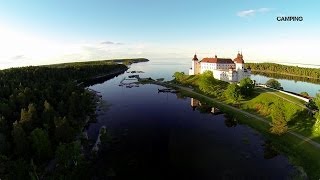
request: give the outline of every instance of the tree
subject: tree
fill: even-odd
[[[284,112],[283,107],[282,109],[283,105],[282,103],[276,103],[278,104],[274,104],[272,110],[271,114],[272,118],[272,123],[269,125],[271,125],[270,132],[277,135],[281,135],[287,132],[288,128],[287,123]]]
[[[204,73],[200,75],[200,77],[198,81],[198,85],[200,90],[207,94],[213,95],[214,91],[215,93],[215,88],[214,83],[215,85],[215,80],[213,76],[212,77],[212,72],[210,71],[205,71]]]
[[[59,142],[71,142],[74,138],[76,133],[75,129],[71,127],[66,117],[62,118],[58,117],[59,118],[55,118],[55,120],[54,120],[56,128],[55,129],[55,139]]]
[[[50,140],[49,142],[48,134],[43,130],[39,128],[37,128],[31,132],[31,137],[32,147],[35,153],[35,154],[39,160],[43,160],[48,159],[51,155],[52,154]]]
[[[318,110],[318,111],[315,115],[316,121],[314,125],[313,124],[313,128],[312,130],[314,135],[316,135],[320,136],[320,115],[319,111],[320,107],[320,93],[317,93],[315,98],[314,98],[312,102],[314,103]]]
[[[229,128],[230,127],[236,127],[238,123],[237,119],[233,116],[231,115],[225,114],[225,118],[224,122],[227,127]]]
[[[183,73],[185,72],[175,72],[173,76],[174,77],[176,81],[181,81],[183,78],[185,74]]]
[[[267,86],[275,89],[280,89],[281,88],[281,84],[275,79],[269,79],[266,83]]]
[[[310,80],[315,79],[319,79],[320,75],[320,71],[319,68],[307,68],[295,66],[291,66],[283,65],[272,63],[246,63],[246,65],[250,66],[252,69],[260,74],[261,74],[265,72],[271,72],[269,71],[279,74],[284,74],[284,76],[289,74],[294,75],[296,75],[295,78],[300,77],[298,78],[303,78],[307,79],[307,77],[314,77],[309,79]]]
[[[2,176],[1,178],[5,179],[9,179],[9,178],[5,176],[7,175],[9,170],[8,165],[9,164],[8,161],[9,161],[8,157],[4,156],[0,154],[0,175]]]
[[[65,103],[62,101],[61,100],[58,104],[57,112],[58,111],[60,115],[61,116],[62,116],[66,115],[66,111],[67,112]]]
[[[21,123],[23,126],[24,130],[27,130],[25,131],[30,132],[33,126],[36,122],[38,118],[37,117],[37,112],[34,104],[32,103],[28,105],[28,110],[24,109],[25,108],[21,109],[20,121],[18,122]]]
[[[236,103],[240,101],[239,100],[243,97],[241,96],[240,87],[236,84],[232,83],[231,85],[230,83],[224,93],[226,98],[232,102],[232,103]]]
[[[113,72],[127,70],[126,66],[122,64],[110,63],[106,61],[77,63],[49,66],[11,68],[0,71],[0,152],[8,155],[5,171],[2,171],[4,160],[0,156],[0,178],[5,179],[28,179],[32,176],[36,177],[37,173],[43,174],[45,170],[46,159],[52,148],[55,149],[59,142],[71,142],[75,140],[76,134],[80,132],[85,122],[86,117],[91,115],[95,111],[93,95],[86,93],[85,87],[76,85],[78,81],[90,81],[90,78]],[[58,119],[61,117],[69,117],[67,118],[61,118],[61,122],[57,128],[54,119]],[[33,157],[36,161],[30,165],[32,172],[27,169],[29,162]],[[47,139],[49,134],[50,140]]]
[[[64,169],[70,168],[70,165],[76,166],[79,160],[80,160],[81,154],[80,148],[81,148],[80,142],[76,141],[77,142],[74,142],[66,144],[60,144],[57,149],[56,152],[56,157],[59,165]]]
[[[7,179],[23,179],[27,180],[31,179],[30,176],[30,167],[28,163],[25,160],[21,159],[17,159],[19,160],[12,161],[10,162],[9,173],[9,178]]]
[[[0,133],[0,154],[2,154],[6,153],[7,148],[8,144],[6,138],[6,136],[4,134]]]
[[[217,97],[218,96],[220,96],[221,92],[221,85],[224,85],[225,82],[220,81],[214,78],[212,72],[213,71],[206,71],[201,74],[198,80],[198,86],[201,91],[209,95]]]
[[[311,99],[306,105],[306,107],[310,109],[311,110],[318,110],[318,108],[314,101],[314,100]]]
[[[318,109],[320,109],[320,93],[317,93],[315,98],[313,100]]]
[[[2,116],[0,116],[0,132],[1,132],[5,133],[7,130],[7,123],[4,117]]]
[[[54,120],[55,112],[53,108],[48,102],[47,99],[44,103],[44,109],[42,115],[42,119],[46,126],[47,126],[47,130],[49,134],[50,139],[53,139],[55,131],[56,126],[55,125]]]
[[[306,92],[301,92],[300,95],[304,96],[308,96],[310,95]]]
[[[245,96],[249,96],[252,95],[253,91],[255,86],[253,81],[248,77],[245,78],[240,80],[240,88],[241,94]]]
[[[125,65],[131,65],[133,63],[129,60],[126,60],[122,63]]]
[[[13,125],[12,135],[13,139],[14,149],[15,154],[20,155],[26,155],[28,153],[29,145],[27,137],[25,132],[20,123],[15,122]]]
[[[262,145],[264,148],[263,147],[264,151],[264,158],[267,159],[271,159],[278,155],[279,154],[275,147],[273,146],[271,141],[270,140],[266,140],[264,144]]]
[[[313,130],[313,135],[318,136],[320,136],[320,118],[317,118],[317,119],[314,125],[313,124],[312,132]]]

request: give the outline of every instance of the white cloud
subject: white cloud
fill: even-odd
[[[104,40],[98,41],[66,42],[39,36],[35,34],[27,34],[18,30],[10,28],[0,23],[0,47],[1,51],[0,56],[0,69],[11,67],[34,65],[52,64],[65,62],[78,61],[87,61],[91,60],[135,57],[143,55],[146,51],[147,48],[149,52],[152,49],[150,44],[142,42],[138,42],[128,43],[108,41]]]
[[[255,10],[251,10],[253,9],[249,10],[246,10],[238,12],[237,15],[240,17],[244,17],[251,16],[255,14]]]
[[[271,11],[271,9],[269,8],[261,8],[256,11],[259,12],[263,13]]]
[[[124,43],[115,42],[111,41],[105,41],[101,42],[101,44],[108,45],[124,45]]]
[[[237,16],[242,17],[246,17],[253,16],[258,13],[266,13],[272,10],[273,9],[267,8],[258,8],[260,9],[256,9],[244,10],[237,13]]]

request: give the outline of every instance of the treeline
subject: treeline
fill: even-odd
[[[320,79],[311,78],[300,76],[291,75],[279,74],[275,72],[275,73],[262,72],[256,71],[252,71],[252,74],[256,75],[260,75],[265,76],[271,78],[280,79],[284,79],[297,81],[308,82],[316,84],[320,84]]]
[[[273,73],[289,75],[304,77],[318,79],[320,79],[320,69],[316,68],[309,68],[294,66],[290,66],[272,63],[246,63],[247,68],[248,67],[250,66],[252,71],[263,72],[269,73]]]
[[[46,178],[57,179],[81,179],[86,177],[85,171],[81,169],[85,167],[86,162],[81,154],[81,145],[79,139],[79,134],[90,117],[94,117],[95,111],[95,95],[78,85],[80,81],[103,75],[111,72],[120,71],[124,72],[127,68],[125,65],[106,62],[96,62],[72,63],[60,65],[13,68],[0,71],[0,179],[42,179]]]
[[[119,63],[128,64],[143,62],[148,62],[149,60],[145,58],[135,58],[133,59],[122,59],[104,60],[92,61],[80,62],[62,63],[60,64],[44,65],[44,67],[55,67],[59,68],[68,67],[76,67],[89,65],[87,66],[100,65],[108,64],[106,65]]]

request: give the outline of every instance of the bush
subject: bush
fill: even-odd
[[[252,95],[253,91],[255,86],[253,81],[248,77],[247,78],[241,79],[240,82],[240,88],[241,94],[245,96],[249,96]]]
[[[280,89],[281,88],[281,84],[275,79],[269,79],[266,83],[267,86],[275,89]]]
[[[240,88],[237,84],[229,84],[227,88],[224,93],[225,97],[230,101],[234,103],[235,103],[239,102],[242,97],[241,95]]]
[[[273,105],[271,116],[272,114],[272,121],[271,125],[270,132],[277,135],[281,135],[287,132],[288,128],[286,118],[284,112],[283,108],[282,110],[283,105],[282,103],[278,103]]]

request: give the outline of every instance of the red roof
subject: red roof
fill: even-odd
[[[238,52],[237,56],[234,60],[235,63],[243,63],[244,64],[243,56],[241,52],[241,54]]]
[[[191,60],[198,61],[197,55],[195,54],[193,59]]]
[[[244,64],[244,60],[241,58],[238,57],[234,59],[235,64],[236,63],[240,63]]]
[[[227,64],[234,64],[234,63],[231,59],[227,58],[218,58],[214,57],[216,58],[203,58],[201,62],[212,63]]]

